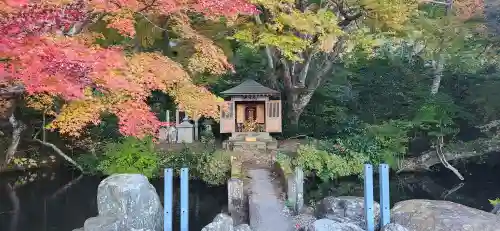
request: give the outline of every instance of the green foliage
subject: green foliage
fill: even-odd
[[[285,175],[289,175],[293,174],[292,165],[292,158],[286,154],[282,153],[283,152],[278,152],[276,156],[276,161],[279,166]]]
[[[190,168],[190,175],[212,185],[220,185],[225,183],[229,176],[231,169],[231,160],[230,162],[231,155],[224,151],[216,150],[213,144],[209,144],[207,143],[202,150],[197,151],[190,148],[186,145],[180,152],[171,152],[167,153],[162,156],[161,165],[167,167],[175,169],[175,173],[178,175],[181,168],[186,167]]]
[[[139,173],[144,175],[149,178],[154,177],[158,172],[160,160],[159,156],[155,149],[155,146],[151,138],[147,138],[140,140],[134,137],[125,137],[119,143],[108,143],[104,149],[104,153],[98,164],[97,169],[106,175],[110,175],[116,173]]]
[[[185,144],[181,151],[173,151],[167,152],[162,155],[161,164],[163,166],[166,168],[173,168],[177,175],[179,174],[181,168],[186,167],[192,169],[196,166],[197,158],[198,160],[197,155],[202,154],[201,152],[197,152],[193,150],[188,146]]]
[[[99,167],[99,159],[96,155],[90,154],[82,154],[81,156],[80,154],[76,160],[77,163],[84,169],[85,173],[94,175],[99,173],[99,171],[97,168],[98,165]]]
[[[296,165],[301,166],[306,174],[314,174],[324,181],[326,181],[339,178],[344,176],[357,175],[362,173],[363,165],[368,159],[360,153],[350,152],[348,153],[339,147],[339,151],[336,153],[330,153],[324,150],[318,149],[314,144],[309,144],[305,145],[300,145],[297,156],[294,161]]]
[[[418,111],[413,121],[416,126],[427,133],[430,137],[439,137],[456,134],[459,131],[453,126],[455,125],[454,120],[459,112],[459,110],[454,103],[453,100],[446,96],[440,95],[434,97],[421,106]]]
[[[231,155],[227,152],[221,150],[217,150],[213,153],[209,154],[205,154],[205,153],[198,157],[199,158],[197,162],[196,168],[199,174],[200,179],[209,184],[214,185],[219,185],[223,184],[227,181],[229,172],[231,171],[231,160],[230,162]]]
[[[495,206],[500,203],[500,198],[495,198],[497,199],[489,200],[488,200],[491,205],[494,206]]]
[[[369,130],[373,137],[377,142],[380,148],[379,150],[379,154],[382,160],[393,168],[397,168],[398,160],[404,157],[407,151],[408,147],[409,140],[407,136],[408,132],[412,127],[411,123],[406,121],[389,121],[383,123],[379,125],[370,125]]]

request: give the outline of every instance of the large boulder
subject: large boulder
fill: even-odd
[[[234,226],[234,224],[233,219],[229,215],[222,213],[220,213],[214,218],[212,222],[205,226],[201,231],[252,231],[252,230],[248,224],[241,224],[237,226]]]
[[[327,219],[319,219],[321,220],[317,220],[310,225],[308,226],[307,231],[363,231],[365,230],[355,224],[351,223],[339,223],[335,221]]]
[[[500,230],[500,216],[494,214],[479,210],[455,203],[446,201],[424,200],[408,200],[397,203],[393,208],[391,212],[391,217],[393,222],[402,225],[410,230],[425,231],[496,231]]]
[[[234,229],[234,231],[252,231],[252,230],[248,224],[243,224],[236,226]]]
[[[98,207],[98,216],[87,219],[84,224],[83,231],[121,231],[130,230],[153,231],[163,231],[163,210],[161,202],[155,189],[149,182],[145,176],[138,174],[116,174],[110,176],[102,181],[98,187],[97,199]]]
[[[121,225],[119,219],[115,217],[101,216],[97,216],[99,217],[93,217],[86,220],[84,224],[84,231],[113,231],[120,230]]]
[[[234,231],[233,219],[229,216],[229,215],[221,213],[216,216],[211,223],[210,223],[203,228],[202,231]]]
[[[330,196],[325,198],[318,203],[317,208],[315,214],[318,218],[326,218],[337,222],[338,223],[353,223],[361,227],[366,228],[366,224],[364,216],[364,197],[346,196],[334,197]],[[380,207],[378,203],[374,201],[374,218],[375,216],[374,224],[378,224],[379,219],[380,215]]]
[[[380,230],[383,231],[409,231],[408,229],[403,226],[399,224],[391,223],[390,223],[386,225]]]

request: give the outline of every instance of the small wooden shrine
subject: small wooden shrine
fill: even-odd
[[[220,133],[232,133],[230,140],[260,141],[271,140],[270,133],[282,133],[282,106],[279,92],[264,86],[253,80],[246,80],[237,86],[221,93],[225,97],[224,105],[225,109],[221,109],[220,128]]]

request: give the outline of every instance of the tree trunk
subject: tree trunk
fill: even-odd
[[[439,56],[439,58],[437,61],[433,60],[432,62],[433,74],[433,81],[432,83],[430,92],[432,96],[436,95],[438,93],[443,74],[444,68],[444,57],[441,53]]]
[[[9,118],[9,121],[12,126],[13,130],[12,135],[12,140],[6,152],[4,162],[0,167],[0,171],[8,166],[14,157],[20,142],[22,133],[26,128],[26,127],[22,122],[17,120],[14,115],[14,111]]]
[[[305,108],[309,103],[312,97],[314,91],[310,91],[308,92],[302,93],[299,91],[287,91],[287,96],[286,94],[287,100],[287,115],[288,123],[292,132],[298,132],[300,116],[301,116]]]

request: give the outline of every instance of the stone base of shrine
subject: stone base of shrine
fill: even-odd
[[[233,133],[231,137],[227,140],[223,141],[223,149],[234,151],[256,150],[260,150],[265,152],[277,149],[278,143],[275,139],[271,137],[269,133],[263,132],[236,132],[238,133]]]

